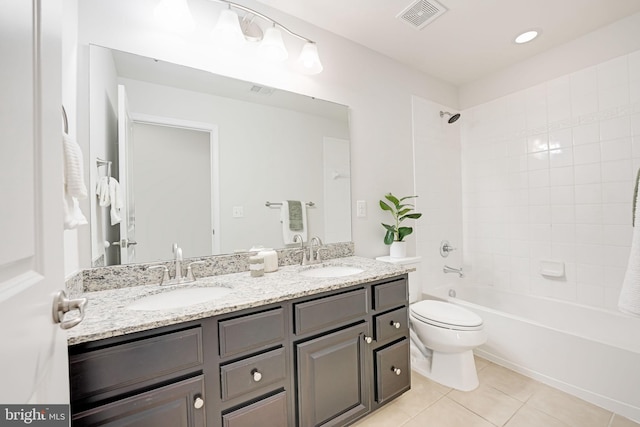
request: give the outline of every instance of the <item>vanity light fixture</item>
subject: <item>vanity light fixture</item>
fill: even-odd
[[[303,42],[302,49],[298,59],[302,72],[309,74],[319,74],[323,69],[315,42],[292,31],[275,20],[248,7],[226,0],[210,0],[227,5],[226,9],[222,10],[212,33],[216,43],[225,48],[235,49],[248,41],[259,41],[258,51],[261,57],[274,61],[285,61],[290,56],[284,42],[282,34],[284,32]],[[161,0],[156,8],[155,15],[158,20],[175,28],[175,23],[170,23],[171,18],[176,19],[188,16],[193,24],[193,19],[187,5],[187,0]],[[262,36],[262,31],[252,22],[256,17],[266,21],[269,25]],[[244,12],[240,17],[234,9]]]
[[[515,38],[515,43],[520,44],[528,43],[540,35],[541,31],[539,30],[529,30],[527,31],[522,33]]]

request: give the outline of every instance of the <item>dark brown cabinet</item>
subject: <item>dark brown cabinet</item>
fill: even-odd
[[[365,338],[369,333],[369,323],[361,323],[296,344],[297,371],[296,376],[298,395],[299,426],[304,427],[342,425],[369,412],[370,406],[370,377],[367,373],[367,346]]]
[[[265,306],[77,345],[69,347],[72,426],[123,425],[131,426],[224,427],[343,426],[351,423],[392,400],[410,388],[407,275],[390,278]]]

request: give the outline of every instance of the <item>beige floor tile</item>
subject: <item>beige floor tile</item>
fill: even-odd
[[[428,408],[421,412],[401,427],[423,427],[427,426],[432,427],[494,427],[492,424],[465,408],[445,396]]]
[[[610,427],[640,427],[640,423],[638,423],[616,414],[613,419],[611,423]]]
[[[481,383],[478,388],[470,392],[464,392],[456,390],[452,391],[446,396],[479,415],[485,419],[498,426],[504,425],[518,410],[524,404],[520,401],[513,398],[489,385]]]
[[[527,402],[527,404],[552,416],[562,421],[571,426],[578,427],[607,427],[612,414],[608,411],[598,407],[576,397],[550,387],[541,384],[536,391]]]
[[[416,374],[412,376],[412,382],[411,389],[398,398],[390,404],[410,416],[414,416],[425,409],[444,396],[450,389]]]
[[[395,427],[400,426],[408,421],[412,417],[404,411],[396,407],[392,403],[380,409],[374,413],[366,417],[355,424],[354,427]]]
[[[505,424],[505,427],[569,427],[568,425],[557,419],[526,404]]]
[[[478,373],[480,383],[489,385],[522,402],[526,402],[533,394],[538,386],[538,382],[501,366],[492,363]]]
[[[476,369],[478,372],[485,368],[486,367],[492,364],[492,363],[485,359],[478,356],[474,355],[474,359],[476,367]]]

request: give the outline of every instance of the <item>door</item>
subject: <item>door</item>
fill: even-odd
[[[120,264],[130,264],[136,262],[136,253],[135,248],[137,244],[136,237],[135,206],[134,183],[132,170],[133,162],[129,160],[133,158],[133,121],[131,118],[125,86],[118,84],[118,165],[119,173],[118,177],[124,206],[121,211],[120,234]]]
[[[64,287],[63,230],[61,78],[61,2],[57,0],[5,0],[0,15],[0,52],[4,60],[0,69],[0,91],[2,98],[0,105],[0,184],[4,203],[0,213],[0,328],[0,404],[64,404],[69,402],[66,333],[53,321],[52,302],[55,291]]]
[[[370,387],[364,338],[368,331],[368,323],[363,323],[298,344],[296,350],[298,368],[297,377],[298,407],[299,426],[303,427],[343,425],[369,411],[369,391]]]

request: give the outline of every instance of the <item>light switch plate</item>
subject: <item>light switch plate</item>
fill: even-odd
[[[244,216],[243,211],[243,206],[235,206],[234,205],[232,214],[233,218],[241,218]]]
[[[367,205],[365,200],[358,200],[357,202],[356,209],[356,213],[357,217],[366,217],[367,213]]]

